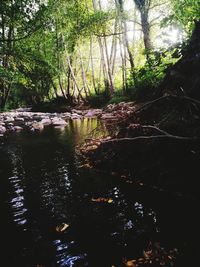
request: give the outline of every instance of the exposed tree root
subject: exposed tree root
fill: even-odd
[[[179,184],[187,184],[187,177],[191,176],[195,187],[197,177],[196,173],[200,162],[200,101],[184,96],[166,95],[144,104],[137,104],[136,108],[133,103],[124,103],[117,105],[112,105],[107,109],[110,113],[109,117],[120,115],[117,122],[105,123],[108,129],[108,134],[107,138],[93,138],[87,139],[85,143],[81,148],[82,153],[90,164],[99,169],[123,173],[125,171],[132,175],[132,180],[137,176],[139,180],[146,182],[153,185],[161,183],[162,185]]]

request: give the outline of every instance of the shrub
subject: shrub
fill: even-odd
[[[163,80],[165,76],[166,72],[168,68],[176,63],[180,57],[180,55],[177,51],[177,49],[172,50],[174,51],[160,52],[156,51],[152,52],[149,56],[149,59],[144,66],[135,70],[134,74],[130,77],[129,82],[129,95],[130,93],[132,99],[139,100],[145,100],[151,98],[152,94],[156,91],[155,90]]]

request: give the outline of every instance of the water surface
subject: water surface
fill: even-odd
[[[189,261],[190,253],[194,248],[191,242],[191,235],[195,234],[194,230],[198,223],[193,218],[196,211],[196,202],[174,198],[168,195],[142,190],[136,190],[122,186],[117,179],[106,174],[101,174],[91,170],[82,170],[78,167],[81,165],[80,159],[76,153],[76,145],[80,144],[88,134],[101,123],[95,119],[73,120],[65,129],[56,129],[48,126],[44,131],[32,133],[24,131],[20,133],[11,134],[0,140],[0,184],[1,218],[0,222],[1,244],[1,260],[4,267],[18,266],[23,267],[41,266],[50,267],[58,266],[63,267],[81,267],[85,266],[94,267],[120,266],[119,263],[123,257],[137,258],[141,256],[144,249],[148,247],[149,242],[160,241],[167,247],[181,247],[184,252],[184,261]],[[69,228],[63,233],[57,233],[55,227],[63,222],[69,224]],[[112,199],[113,203],[98,203],[91,200],[100,197]]]

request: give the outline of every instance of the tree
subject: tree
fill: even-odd
[[[6,0],[1,3],[0,8],[0,28],[1,26],[0,35],[0,69],[1,73],[0,82],[0,108],[3,109],[7,102],[10,93],[20,74],[20,70],[17,67],[18,56],[20,55],[19,42],[24,42],[44,26],[46,18],[47,6],[43,2],[39,0],[35,1],[28,0],[18,1],[10,0]]]

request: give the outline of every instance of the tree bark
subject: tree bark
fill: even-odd
[[[142,0],[144,1],[138,0],[134,0],[136,6],[140,14],[141,20],[141,24],[143,35],[143,39],[145,50],[147,60],[149,63],[149,53],[152,48],[152,44],[150,34],[150,28],[149,17],[149,13],[150,9],[151,1],[147,0]]]

